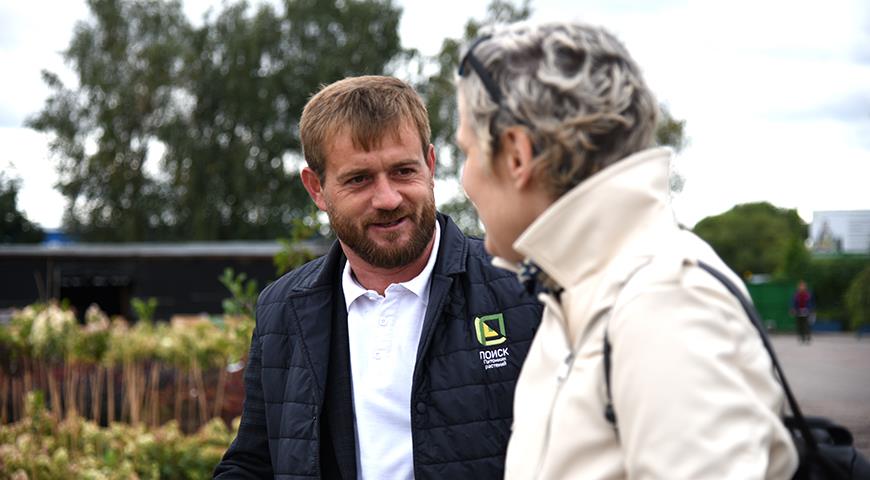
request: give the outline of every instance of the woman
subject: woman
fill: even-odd
[[[500,264],[535,280],[547,309],[519,378],[515,400],[515,418],[506,461],[507,479],[604,478],[717,479],[789,478],[798,464],[794,446],[779,417],[783,399],[766,351],[737,299],[697,263],[702,260],[736,279],[706,243],[676,224],[668,201],[669,148],[650,148],[657,118],[657,104],[624,46],[605,30],[571,22],[537,26],[510,26],[483,37],[468,47],[457,78],[460,125],[457,142],[466,155],[462,183],[486,227],[486,246]],[[608,389],[603,363],[605,333],[612,346]]]

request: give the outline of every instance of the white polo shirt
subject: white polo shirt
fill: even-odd
[[[427,263],[419,275],[409,281],[388,286],[383,297],[373,290],[366,290],[352,277],[349,262],[345,265],[342,282],[343,292],[346,300],[357,452],[357,470],[359,479],[414,479],[413,466],[410,403],[412,380],[420,337],[429,297],[430,280],[440,242],[440,227],[436,221],[434,244]]]

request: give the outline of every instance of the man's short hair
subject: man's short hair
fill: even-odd
[[[334,138],[343,131],[349,132],[354,146],[367,151],[377,148],[385,136],[389,134],[398,140],[403,123],[410,122],[419,135],[422,152],[426,156],[430,140],[430,127],[426,108],[420,97],[410,85],[394,77],[382,76],[362,76],[346,78],[325,86],[311,98],[304,108],[300,122],[300,134],[304,157],[309,167],[323,180],[325,176],[326,154]]]
[[[541,25],[517,24],[488,31],[489,37],[472,46],[472,53],[497,87],[483,85],[479,74],[469,67],[456,81],[484,157],[489,162],[498,151],[498,138],[505,128],[516,125],[527,126],[535,145],[535,167],[551,193],[558,197],[603,168],[651,145],[658,114],[658,107],[654,97],[644,81],[639,68],[620,41],[604,29],[573,22],[557,22]],[[501,90],[501,98],[495,100],[487,88]]]

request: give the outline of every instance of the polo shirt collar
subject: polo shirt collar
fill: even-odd
[[[410,280],[397,284],[413,293],[426,304],[428,304],[428,298],[427,291],[430,283],[431,275],[435,265],[440,244],[440,226],[438,221],[435,221],[434,243],[427,262],[423,270],[415,277]],[[342,287],[347,308],[349,309],[351,305],[355,300],[371,291],[361,286],[353,276],[351,270],[349,262],[345,261],[345,264],[342,275]]]

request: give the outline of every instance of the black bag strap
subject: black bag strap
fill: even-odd
[[[818,445],[792,392],[758,313],[752,304],[735,284],[719,270],[703,262],[698,261],[698,266],[709,273],[721,282],[731,294],[738,299],[754,327],[758,331],[763,344],[771,359],[773,366],[782,386],[793,417],[793,423],[800,432],[808,452],[818,452]],[[603,361],[605,373],[606,400],[605,417],[616,429],[616,418],[613,407],[610,376],[611,364],[611,347],[606,326],[605,325],[603,356]]]

